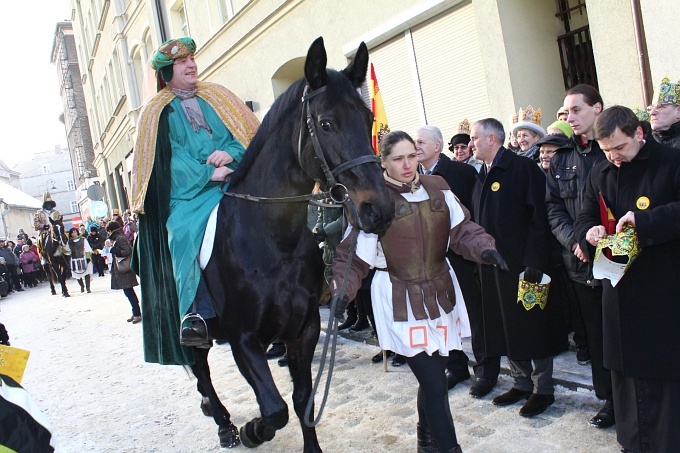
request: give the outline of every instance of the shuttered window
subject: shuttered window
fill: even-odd
[[[448,152],[446,143],[456,132],[457,124],[466,117],[471,121],[491,116],[491,112],[472,5],[467,3],[411,28],[409,39],[402,33],[385,43],[370,50],[370,58],[374,65],[391,130],[404,130],[410,134],[423,123],[422,116],[428,124],[440,127],[445,141],[444,149]]]

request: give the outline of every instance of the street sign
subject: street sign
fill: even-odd
[[[91,204],[90,209],[90,210],[94,218],[105,217],[107,214],[109,209],[108,207],[104,202],[100,201],[96,201]]]
[[[94,201],[99,201],[103,199],[105,192],[104,190],[98,182],[96,182],[90,186],[87,190],[87,197]]]

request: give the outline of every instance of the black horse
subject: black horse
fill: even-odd
[[[45,261],[44,269],[50,283],[50,287],[52,295],[56,295],[55,283],[59,283],[61,287],[63,297],[70,297],[66,284],[66,279],[71,278],[71,273],[69,261],[69,255],[65,254],[64,251],[68,244],[68,238],[66,235],[63,219],[55,220],[49,218],[51,226],[47,232],[41,237],[42,245],[42,255]]]
[[[260,409],[260,416],[250,421],[239,430],[243,444],[253,448],[270,439],[288,423],[288,406],[278,392],[265,356],[266,348],[277,338],[286,343],[293,385],[293,404],[302,428],[305,452],[321,452],[315,430],[305,425],[305,407],[311,395],[311,363],[320,332],[319,300],[322,288],[324,266],[317,245],[307,227],[307,202],[261,203],[225,196],[219,204],[217,229],[212,257],[203,272],[218,315],[208,323],[213,337],[228,340],[240,371],[254,390]],[[366,231],[379,233],[385,230],[394,216],[394,209],[387,193],[379,162],[371,148],[372,115],[357,92],[366,77],[369,51],[362,43],[353,62],[340,72],[326,69],[327,57],[322,38],[318,38],[309,49],[305,65],[305,77],[291,86],[273,105],[250,145],[238,170],[233,174],[229,192],[264,197],[288,197],[311,193],[315,180],[321,181],[324,188],[334,187],[334,196],[341,199],[346,193],[353,208],[348,210],[349,221]],[[211,383],[206,349],[196,349],[193,371],[198,379],[198,387],[204,398],[202,408],[216,420],[221,446],[236,446],[238,438],[227,411],[220,402]]]

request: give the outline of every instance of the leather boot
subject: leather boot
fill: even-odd
[[[365,307],[363,299],[356,298],[355,302],[357,313],[357,320],[354,324],[349,330],[353,332],[356,332],[364,330],[369,327],[369,325]]]
[[[87,293],[91,293],[90,284],[91,278],[89,274],[84,277],[85,281],[85,284]]]
[[[417,424],[417,453],[438,453],[439,449],[434,438],[430,432],[429,428],[421,426],[420,424]]]
[[[82,277],[81,279],[77,279],[78,284],[79,283],[81,291],[81,293],[84,293],[85,291],[84,283]]]
[[[357,313],[356,304],[353,300],[347,307],[346,313],[347,315],[345,321],[338,326],[338,330],[344,330],[349,328],[355,324],[357,320]]]

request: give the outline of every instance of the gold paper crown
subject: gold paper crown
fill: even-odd
[[[640,121],[645,121],[649,122],[650,120],[650,108],[645,109],[641,109],[639,106],[635,106],[632,110],[633,112],[637,117]]]
[[[663,104],[667,104],[680,105],[680,81],[677,83],[671,82],[669,76],[664,76],[661,81],[660,85],[658,89],[658,94],[653,98],[656,100],[655,103]]]
[[[599,240],[596,250],[595,256],[595,260],[597,260],[602,250],[608,248],[611,250],[612,256],[628,256],[628,262],[625,268],[624,272],[628,270],[631,265],[640,253],[638,238],[634,227],[630,224],[626,224],[620,233],[605,236]]]
[[[53,201],[49,192],[45,192],[43,198],[43,202],[52,201]]]
[[[532,123],[538,126],[542,125],[541,124],[542,116],[542,112],[540,108],[536,110],[530,105],[524,110],[520,107],[518,114],[519,122],[523,122]],[[514,121],[515,124],[518,121]]]
[[[471,135],[471,125],[468,119],[466,117],[463,121],[458,124],[456,134],[462,134]]]
[[[516,114],[514,114],[512,118],[512,123],[513,125],[517,123],[518,121],[518,115]]]
[[[531,310],[534,306],[538,305],[543,310],[547,304],[549,291],[550,277],[544,274],[542,282],[537,284],[529,282],[523,279],[523,272],[520,276],[518,291],[518,299],[517,303],[522,303],[524,307],[527,311]]]

